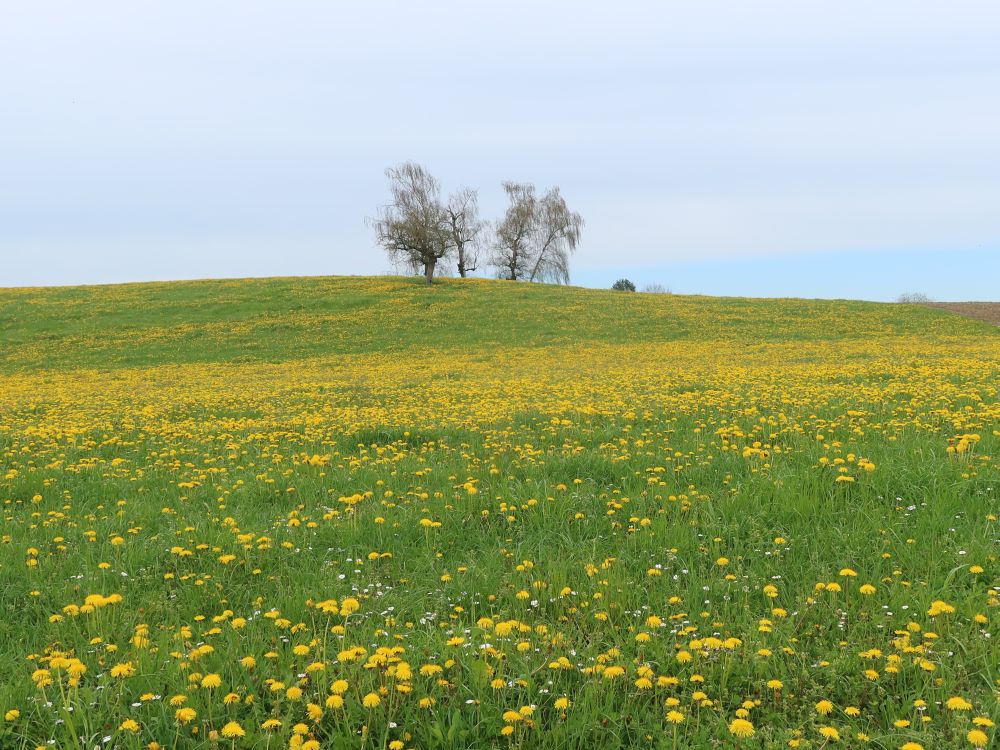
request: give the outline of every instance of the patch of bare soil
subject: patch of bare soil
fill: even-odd
[[[1000,326],[1000,302],[931,302],[928,306],[944,309],[954,313]]]

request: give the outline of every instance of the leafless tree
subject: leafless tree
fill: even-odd
[[[534,186],[527,183],[504,182],[503,187],[508,196],[510,203],[504,216],[497,225],[494,251],[491,263],[497,270],[499,277],[510,280],[524,279],[529,276],[534,263],[533,250],[533,242],[537,229],[537,201]]]
[[[583,221],[581,214],[570,211],[561,195],[558,187],[554,187],[537,203],[537,221],[535,259],[529,280],[549,280],[558,283],[569,283],[569,255],[575,250],[580,238]]]
[[[432,282],[436,266],[453,248],[449,231],[448,213],[440,198],[440,184],[423,166],[411,162],[387,169],[392,202],[379,208],[377,216],[369,222],[374,228],[377,242],[384,248],[392,262],[421,271],[428,283]]]
[[[511,280],[569,282],[569,257],[579,242],[583,220],[579,214],[569,211],[558,188],[552,188],[541,199],[537,198],[533,184],[508,182],[503,185],[511,202],[504,217],[497,226],[495,247],[492,262],[501,277]]]
[[[464,188],[450,196],[445,209],[451,245],[454,247],[457,259],[457,267],[459,275],[464,278],[471,272],[476,270],[478,265],[478,253],[481,237],[485,223],[478,216],[478,195],[476,189]]]
[[[899,295],[896,300],[897,303],[906,304],[927,304],[932,302],[931,298],[923,293],[918,292],[914,293],[904,293]]]
[[[643,286],[640,291],[644,293],[657,294],[671,294],[670,289],[659,283],[650,283]]]

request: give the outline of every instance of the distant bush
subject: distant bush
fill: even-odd
[[[926,304],[933,301],[929,296],[923,293],[903,293],[898,296],[896,300],[897,303],[906,304]]]
[[[671,290],[661,284],[655,283],[643,285],[641,290],[643,293],[660,294],[671,294]]]
[[[633,282],[625,278],[623,278],[616,281],[612,286],[612,290],[620,291],[635,292],[636,288]]]

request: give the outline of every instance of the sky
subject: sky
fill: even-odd
[[[621,276],[687,293],[882,299],[917,291],[938,299],[998,299],[1000,275],[1000,4],[994,2],[744,0],[740,2],[530,1],[337,2],[42,0],[5,6],[0,40],[0,286],[93,283],[184,278],[386,273],[392,269],[364,221],[388,198],[384,169],[408,159],[420,162],[439,178],[445,191],[474,186],[486,217],[503,214],[502,180],[533,181],[541,191],[555,184],[587,223],[571,267],[573,283],[604,288]]]

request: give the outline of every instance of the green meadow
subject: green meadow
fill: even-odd
[[[999,551],[1000,329],[931,307],[844,301],[720,298],[614,292],[500,281],[444,279],[430,287],[411,278],[249,279],[0,291],[0,749],[12,748],[554,748],[992,748],[1000,715]]]

